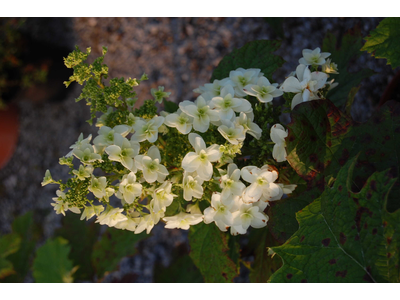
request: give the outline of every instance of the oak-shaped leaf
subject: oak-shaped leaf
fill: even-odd
[[[400,229],[400,210],[394,213],[387,213],[386,208],[386,203],[389,192],[397,178],[393,178],[390,170],[373,173],[359,193],[351,190],[353,172],[356,165],[357,156],[348,161],[339,172],[333,187],[327,187],[321,197],[316,200],[296,214],[299,225],[299,229],[284,245],[271,248],[270,253],[278,254],[283,259],[283,266],[271,278],[271,282],[386,282],[391,281],[398,282],[399,278],[399,248],[398,233]]]
[[[93,247],[92,262],[94,268],[99,279],[103,278],[107,273],[116,270],[121,259],[126,256],[130,256],[135,254],[137,250],[136,247],[137,243],[148,236],[145,232],[139,234],[135,234],[130,231],[113,228],[108,227],[102,235],[100,240],[95,243]]]
[[[365,38],[366,42],[361,50],[366,51],[376,58],[378,59],[382,58],[387,59],[387,64],[391,65],[393,69],[400,66],[400,33],[399,29],[400,25],[400,18],[390,17],[392,18],[386,18],[380,22],[376,29],[372,30],[369,35]]]
[[[77,269],[77,267],[73,267],[73,263],[68,257],[71,248],[67,240],[60,237],[52,239],[48,239],[45,244],[37,249],[35,258],[32,266],[34,279],[38,283],[68,283],[73,282],[73,274]]]
[[[205,282],[212,283],[232,282],[235,277],[238,276],[238,272],[237,263],[229,256],[229,252],[233,256],[228,245],[228,234],[220,231],[215,224],[207,224],[201,223],[191,227],[189,233],[189,241],[191,250],[189,255],[203,276]]]
[[[283,65],[285,61],[279,56],[272,54],[275,51],[280,47],[281,41],[259,40],[257,41],[253,41],[246,44],[242,47],[234,50],[223,58],[213,72],[211,79],[211,83],[216,79],[220,80],[229,76],[230,71],[236,70],[238,68],[242,68],[246,69],[251,68],[255,68],[260,69],[264,76],[271,80],[272,79],[272,75],[277,69]]]

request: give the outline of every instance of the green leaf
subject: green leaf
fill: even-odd
[[[33,212],[29,212],[25,214],[16,218],[12,225],[13,232],[19,235],[21,239],[21,243],[19,249],[14,253],[9,256],[8,259],[13,265],[16,272],[14,275],[10,276],[5,280],[8,282],[24,282],[25,277],[29,271],[32,261],[36,243],[38,239],[37,233],[35,231],[37,230],[37,226],[34,222],[33,217]]]
[[[361,189],[367,178],[375,171],[382,171],[392,167],[393,177],[399,176],[400,153],[400,104],[394,101],[388,101],[377,111],[371,117],[366,123],[356,123],[348,116],[343,113],[328,100],[316,100],[296,106],[292,113],[292,122],[288,125],[289,133],[286,139],[287,147],[287,158],[289,163],[308,183],[310,188],[317,186],[322,192],[330,178],[334,177],[342,166],[346,163],[349,157],[353,157],[360,152],[360,157],[354,174],[353,185],[355,189]],[[400,207],[400,185],[397,181],[388,200],[388,210],[392,212]]]
[[[399,214],[391,215],[385,211],[385,204],[389,192],[396,180],[392,176],[389,170],[374,173],[368,180],[361,191],[356,193],[351,190],[353,171],[356,165],[357,156],[347,162],[340,171],[332,188],[327,187],[321,197],[299,212],[296,217],[301,227],[283,246],[273,247],[271,252],[278,254],[283,259],[283,266],[271,278],[271,282],[387,282],[391,277],[392,272],[396,274],[392,277],[398,276],[398,268],[399,252],[398,245],[394,252],[387,255],[387,238],[393,238],[393,231],[399,230]],[[391,255],[395,257],[392,264],[392,268],[388,267]],[[386,229],[389,225],[392,231]]]
[[[276,271],[281,267],[282,263],[277,257],[272,258],[268,253],[267,247],[270,247],[278,245],[276,241],[272,237],[267,227],[260,229],[253,229],[250,233],[249,240],[249,244],[256,245],[254,253],[255,258],[251,269],[249,277],[251,282],[256,283],[266,283],[272,274]]]
[[[228,237],[226,233],[222,233],[214,224],[207,224],[201,223],[191,227],[189,233],[189,241],[191,249],[190,256],[195,264],[199,269],[204,278],[205,282],[212,283],[232,282],[234,278],[238,275],[237,266],[234,262],[228,255],[229,248],[228,245]]]
[[[21,241],[21,239],[17,233],[12,233],[0,237],[0,257],[4,258],[15,252],[19,249]]]
[[[164,108],[165,111],[169,113],[175,113],[179,108],[179,106],[175,103],[171,101],[167,100],[163,100]]]
[[[16,233],[12,233],[0,237],[0,280],[1,280],[10,275],[15,273],[15,271],[12,262],[5,258],[19,250],[21,240],[20,236]]]
[[[53,239],[48,239],[44,245],[37,249],[36,256],[33,263],[33,277],[37,283],[52,283],[73,282],[72,275],[77,268],[73,268],[72,261],[68,257],[70,250],[70,246],[68,245],[68,241],[60,237]]]
[[[63,226],[55,231],[55,236],[63,237],[70,242],[71,250],[69,257],[73,262],[74,265],[79,265],[79,268],[74,276],[76,280],[92,280],[94,275],[94,270],[90,258],[92,254],[93,247],[97,240],[100,227],[101,226],[91,221],[87,222],[80,221],[80,215],[74,214],[67,214],[62,220]],[[84,235],[85,239],[81,239]]]
[[[370,32],[369,36],[365,38],[366,42],[360,51],[366,51],[376,58],[378,59],[381,58],[387,59],[387,64],[392,66],[393,69],[400,66],[400,19],[393,17],[391,18],[386,18],[380,22],[376,29]]]
[[[225,56],[214,70],[211,79],[211,83],[216,79],[220,80],[229,76],[230,71],[235,70],[240,67],[245,69],[252,68],[259,68],[269,80],[272,80],[272,75],[277,69],[283,65],[285,61],[279,56],[272,54],[275,51],[280,47],[281,43],[280,41],[259,40],[250,42],[244,45],[242,48],[233,50],[231,53]]]
[[[136,234],[132,232],[108,227],[102,236],[100,241],[99,241],[94,245],[92,257],[92,263],[96,271],[97,276],[101,278],[105,276],[106,272],[114,271],[117,267],[121,259],[126,256],[130,256],[136,254],[136,245],[138,241],[147,237],[146,233]]]
[[[338,65],[339,74],[330,74],[329,80],[334,79],[339,85],[328,92],[327,97],[329,99],[338,107],[344,106],[353,87],[358,86],[362,80],[374,74],[372,70],[366,68],[356,73],[349,73],[348,68],[353,60],[357,58],[361,54],[360,50],[362,46],[362,39],[361,30],[359,27],[355,27],[347,32],[340,41],[339,44],[335,35],[328,32],[323,42],[322,51],[331,53],[330,59]],[[337,45],[341,45],[339,49]]]

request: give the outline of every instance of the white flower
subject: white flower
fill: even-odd
[[[232,213],[230,212],[231,206],[232,208],[233,203],[224,205],[221,200],[221,195],[218,193],[213,193],[211,200],[211,207],[206,208],[204,211],[204,223],[207,224],[214,222],[218,227],[222,231],[226,231],[232,225],[233,221]]]
[[[150,143],[154,143],[158,138],[158,132],[159,128],[163,123],[165,118],[160,116],[156,116],[144,123],[145,124],[139,123],[134,125],[133,127],[136,131],[133,136],[132,139],[137,140],[135,141],[141,142],[147,139]]]
[[[234,84],[229,78],[225,78],[221,80],[214,79],[213,83],[207,83],[203,86],[192,91],[196,93],[202,94],[202,95],[206,93],[212,98],[221,95],[221,91],[225,86],[229,85],[233,86]]]
[[[91,184],[88,188],[96,197],[100,199],[106,196],[107,195],[106,190],[107,182],[106,177],[101,177],[97,178],[94,176],[92,176],[91,183]]]
[[[194,178],[187,173],[189,172],[184,172],[183,181],[183,196],[186,201],[191,201],[193,197],[198,199],[202,199],[201,198],[203,194],[203,186],[202,188],[203,181],[198,175]]]
[[[53,183],[55,181],[52,178],[51,174],[49,170],[46,170],[45,175],[41,184],[42,186],[46,186],[45,185]]]
[[[132,113],[129,113],[127,120],[127,124],[126,125],[130,127],[130,131],[131,133],[135,132],[134,126],[135,127],[139,128],[143,126],[144,126],[146,122],[142,119],[142,118],[134,116]]]
[[[124,199],[125,202],[129,204],[133,203],[134,200],[141,195],[142,191],[142,185],[136,182],[136,178],[135,173],[131,172],[128,174],[123,176],[121,183],[119,185],[119,189],[116,195],[119,199]]]
[[[253,203],[259,200],[263,196],[269,198],[274,197],[279,194],[280,190],[279,186],[273,182],[278,178],[278,173],[275,171],[269,171],[265,168],[260,169],[256,167],[252,166],[248,166],[241,169],[241,177],[251,184],[244,191],[242,196],[244,203]]]
[[[327,59],[325,63],[321,66],[322,68],[322,72],[329,74],[339,74],[337,64],[332,62],[331,63],[331,59]]]
[[[244,99],[240,98],[234,98],[235,92],[232,86],[229,85],[224,87],[221,91],[221,96],[213,97],[209,104],[211,109],[218,111],[221,120],[229,120],[235,116],[234,111],[239,112],[248,112],[252,110],[250,102]]]
[[[164,182],[165,178],[169,173],[165,167],[165,166],[161,164],[161,158],[159,150],[156,146],[153,146],[148,149],[147,156],[143,155],[137,155],[135,158],[135,163],[137,168],[143,171],[143,175],[145,179],[148,183],[152,183],[156,181],[160,182],[160,183]]]
[[[73,152],[75,149],[79,150],[83,150],[87,148],[88,147],[92,147],[90,144],[90,142],[92,137],[91,133],[86,139],[83,139],[83,134],[81,133],[78,138],[78,139],[74,144],[70,146],[70,149],[73,149],[64,157],[68,157],[72,156]]]
[[[228,203],[232,201],[235,195],[236,196],[240,196],[245,188],[245,185],[240,181],[240,177],[241,171],[237,166],[237,165],[232,163],[228,165],[227,170],[227,174],[221,176],[220,181],[220,185],[222,189],[221,194],[221,199],[223,203]]]
[[[112,161],[116,161],[121,163],[124,167],[133,172],[137,171],[133,160],[134,156],[138,155],[140,148],[140,146],[138,142],[132,140],[130,141],[124,137],[122,140],[116,141],[116,145],[111,145],[105,148],[105,152],[109,155],[109,159]]]
[[[270,136],[272,141],[275,143],[272,154],[274,159],[278,162],[282,162],[287,160],[286,159],[287,153],[285,148],[286,146],[285,138],[287,137],[288,133],[281,124],[276,124],[271,127],[271,129]]]
[[[297,78],[292,76],[287,78],[281,86],[280,88],[285,92],[290,92],[296,94],[292,101],[291,108],[293,109],[296,105],[306,101],[318,99],[317,91],[322,88],[325,84],[328,77],[327,73],[319,72],[315,72],[311,73],[307,66],[300,64],[296,69],[296,74]]]
[[[155,101],[161,103],[163,99],[164,98],[168,98],[170,96],[171,92],[164,92],[164,86],[158,86],[158,89],[153,88],[151,89],[151,93],[154,98]]]
[[[245,86],[244,88],[244,92],[249,95],[256,97],[260,102],[265,103],[272,102],[273,98],[281,96],[284,92],[278,89],[277,88],[278,84],[276,83],[271,84],[267,78],[265,77],[260,77],[255,84],[250,84]]]
[[[65,217],[65,212],[67,212],[69,210],[75,213],[79,214],[80,212],[79,208],[75,207],[69,207],[68,203],[66,201],[65,203],[66,197],[65,193],[59,190],[56,191],[57,197],[51,198],[57,203],[51,203],[51,204],[56,212],[56,214],[63,214]]]
[[[299,64],[308,65],[321,65],[325,63],[325,58],[329,57],[331,53],[324,52],[320,53],[320,49],[319,47],[313,50],[307,49],[302,50],[303,57],[299,59]]]
[[[142,217],[136,229],[135,230],[135,234],[142,233],[145,229],[147,234],[149,234],[153,227],[159,222],[160,218],[164,217],[164,212],[165,211],[161,210],[156,213],[154,213],[153,204],[153,199],[148,207],[150,214],[146,215]]]
[[[154,212],[159,212],[157,211],[164,210],[165,212],[165,208],[172,204],[173,200],[173,198],[177,196],[175,195],[171,192],[172,186],[171,182],[167,181],[164,182],[164,183],[153,192],[153,199],[154,201],[153,206]]]
[[[113,208],[109,207],[109,208],[98,216],[96,223],[100,223],[102,225],[109,225],[107,226],[111,227],[115,226],[118,223],[127,220],[127,218],[123,213],[122,215],[123,209],[121,208]]]
[[[94,216],[94,215],[99,216],[102,211],[104,211],[104,206],[102,205],[95,206],[91,205],[86,207],[85,208],[81,216],[80,220],[82,220],[86,218],[86,220],[88,220]]]
[[[119,222],[114,225],[115,228],[119,229],[126,230],[134,232],[136,230],[138,223],[133,219],[129,217],[126,218],[128,219]]]
[[[99,128],[98,134],[99,134],[93,141],[93,143],[95,147],[97,153],[102,153],[105,147],[112,145],[117,143],[118,144],[122,143],[122,138],[129,134],[131,130],[130,126],[124,125],[118,125],[112,128],[111,128],[107,126],[103,126]]]
[[[245,137],[245,132],[244,127],[240,125],[236,126],[235,125],[235,124],[227,120],[221,120],[222,124],[218,128],[218,130],[222,136],[232,144],[236,145],[244,141]]]
[[[92,175],[94,167],[90,165],[85,166],[81,165],[80,164],[79,170],[75,170],[71,171],[76,175],[79,180],[84,180]]]
[[[168,126],[177,128],[178,131],[183,134],[187,134],[191,131],[193,122],[193,118],[189,116],[185,113],[178,109],[177,113],[173,113],[166,116],[165,119],[164,123]]]
[[[162,219],[167,222],[165,226],[165,228],[171,229],[176,228],[180,229],[187,230],[189,229],[191,225],[195,225],[199,223],[203,220],[203,215],[201,214],[188,214],[184,212],[180,212],[180,213],[176,215],[171,217],[166,217]]]
[[[248,69],[246,70],[242,68],[237,68],[239,69],[230,72],[229,77],[234,83],[235,85],[235,95],[240,97],[244,97],[247,95],[244,91],[244,87],[250,84],[252,84],[256,82],[260,73],[261,69]]]
[[[219,120],[219,113],[211,109],[202,96],[199,96],[195,102],[196,103],[190,103],[184,101],[179,104],[180,109],[188,115],[193,117],[193,128],[200,132],[206,132],[209,127],[210,121],[215,121]]]
[[[251,135],[257,139],[260,139],[262,133],[262,129],[255,123],[253,122],[254,116],[254,114],[248,114],[241,112],[238,118],[237,116],[234,123],[238,126],[243,126],[245,133],[247,133]]]
[[[86,164],[90,164],[98,160],[101,160],[101,156],[99,154],[95,153],[93,148],[90,144],[90,147],[88,147],[83,151],[79,149],[75,148],[73,151],[74,156],[78,158],[82,163]]]
[[[205,181],[207,181],[211,179],[213,172],[213,168],[211,162],[217,161],[221,156],[219,149],[219,145],[215,144],[212,145],[207,148],[205,142],[200,135],[193,133],[189,133],[189,140],[191,144],[195,150],[195,152],[188,152],[182,161],[182,167],[185,171],[190,172],[196,171],[199,177]]]
[[[240,206],[239,210],[233,213],[233,223],[231,229],[231,233],[234,235],[238,233],[245,234],[248,228],[251,226],[254,228],[261,228],[267,226],[268,216],[264,214],[259,211],[259,207],[244,203]]]

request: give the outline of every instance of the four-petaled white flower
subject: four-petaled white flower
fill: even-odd
[[[164,182],[164,183],[153,192],[153,198],[154,202],[153,207],[154,212],[159,212],[157,211],[164,210],[165,212],[165,208],[172,204],[173,200],[173,198],[177,196],[171,192],[172,186],[171,182],[167,181]]]
[[[209,127],[211,121],[219,121],[219,116],[218,112],[211,109],[202,96],[199,96],[194,104],[189,101],[184,101],[179,104],[180,109],[188,115],[193,117],[193,128],[198,131],[203,133],[207,131]]]
[[[109,160],[120,162],[124,167],[133,172],[137,171],[136,167],[134,163],[134,156],[138,155],[140,148],[140,146],[138,142],[132,140],[130,141],[124,137],[122,140],[116,141],[116,144],[106,147],[104,151],[109,155]]]
[[[79,170],[75,170],[71,171],[76,175],[79,180],[84,180],[92,175],[94,169],[92,165],[88,165],[84,167],[83,165],[80,165]]]
[[[102,154],[105,148],[106,147],[117,143],[118,144],[122,143],[122,139],[127,135],[128,135],[131,130],[130,126],[124,125],[118,125],[112,128],[111,128],[107,126],[103,126],[99,128],[98,134],[99,134],[93,141],[94,146],[96,150],[96,153],[98,153]]]
[[[203,181],[199,176],[193,177],[188,174],[188,172],[184,172],[183,181],[183,196],[186,201],[191,201],[193,197],[198,199],[202,199],[201,198],[203,194],[203,186],[202,188]]]
[[[235,126],[235,124],[228,120],[221,120],[222,124],[218,128],[218,130],[222,136],[232,144],[236,145],[243,141],[245,138],[245,131],[243,126],[239,125]]]
[[[234,112],[249,112],[252,108],[250,102],[245,99],[239,98],[234,97],[235,93],[234,89],[231,85],[226,85],[221,91],[221,96],[213,97],[209,104],[211,109],[216,110],[219,114],[220,120],[231,120],[235,116]]]
[[[281,162],[286,161],[286,159],[287,153],[285,148],[286,146],[285,138],[287,137],[288,133],[281,124],[276,124],[271,127],[270,135],[271,139],[275,144],[273,148],[273,154],[272,152],[273,157],[277,162]]]
[[[66,194],[63,192],[59,190],[56,191],[57,197],[56,197],[51,198],[56,202],[51,204],[56,212],[56,214],[63,214],[65,217],[65,212],[69,210],[77,214],[81,213],[80,212],[79,208],[75,207],[70,207],[66,201]]]
[[[267,198],[274,197],[278,195],[280,191],[280,187],[273,182],[278,178],[278,173],[275,171],[270,171],[265,168],[260,169],[256,167],[252,166],[245,167],[241,169],[241,177],[250,184],[243,192],[242,198],[245,203],[253,203],[259,200],[263,196]]]
[[[133,134],[132,139],[137,141],[140,142],[147,140],[151,143],[154,143],[158,138],[158,131],[164,121],[164,117],[158,116],[156,116],[149,120],[148,119],[146,123],[138,123],[134,125],[133,126],[133,127],[135,131],[134,136]]]
[[[100,199],[106,196],[107,195],[106,191],[107,183],[106,177],[100,177],[98,178],[94,176],[92,176],[90,185],[88,188],[96,197]]]
[[[180,213],[174,216],[170,217],[164,217],[163,220],[167,222],[166,223],[165,228],[171,229],[176,228],[180,229],[187,230],[189,229],[191,225],[195,225],[199,223],[203,220],[203,215],[201,214],[188,214],[184,212],[180,212]]]
[[[156,181],[160,182],[160,183],[164,182],[165,178],[169,173],[165,166],[161,164],[161,158],[159,150],[156,146],[153,146],[148,149],[147,155],[137,155],[135,158],[135,164],[138,169],[143,171],[143,175],[145,179],[148,183],[152,183]]]
[[[213,172],[213,168],[211,162],[216,162],[221,156],[219,149],[219,145],[215,144],[212,145],[207,148],[205,142],[200,135],[193,133],[189,133],[189,141],[195,150],[195,152],[188,152],[182,161],[182,167],[185,171],[190,172],[196,171],[199,177],[205,181],[207,181],[211,179]]]
[[[238,234],[236,233],[245,234],[247,230],[251,225],[254,228],[261,228],[267,226],[268,216],[259,211],[259,207],[255,206],[251,204],[242,203],[237,211],[232,213],[233,219],[233,223],[231,229],[232,236]]]
[[[127,217],[123,214],[122,213],[124,209],[122,208],[114,208],[108,207],[107,209],[98,216],[96,222],[94,223],[100,223],[100,225],[108,225],[109,227],[113,227],[118,223],[127,220]]]
[[[76,149],[83,150],[87,148],[88,147],[92,147],[90,144],[90,142],[92,137],[91,133],[87,138],[83,139],[83,134],[81,133],[78,138],[78,139],[74,144],[70,146],[70,149],[73,149],[64,157],[68,157],[72,156],[74,150]]]
[[[42,186],[46,186],[45,185],[53,183],[55,181],[52,178],[51,174],[49,170],[46,170],[45,175],[42,182],[41,183]]]
[[[331,59],[327,59],[325,63],[321,66],[322,68],[322,72],[329,74],[339,74],[338,69],[338,67],[336,63],[331,62]]]
[[[260,77],[255,84],[250,84],[245,86],[244,88],[244,92],[249,95],[256,97],[259,101],[263,103],[267,103],[272,102],[273,98],[281,96],[284,93],[276,87],[278,87],[278,84],[276,83],[271,84],[267,78],[265,77]]]
[[[229,78],[234,82],[235,86],[235,94],[240,97],[244,97],[247,95],[244,91],[245,86],[255,83],[257,80],[259,75],[263,75],[260,73],[261,69],[248,69],[246,70],[242,68],[239,68],[233,71],[230,71]]]
[[[214,222],[218,227],[222,231],[226,231],[231,226],[233,222],[233,218],[232,214],[230,210],[234,203],[223,204],[221,200],[221,195],[218,193],[213,193],[211,200],[211,207],[206,208],[204,211],[204,223],[207,224]]]
[[[306,65],[300,64],[296,69],[296,74],[297,78],[293,76],[288,77],[280,87],[284,92],[290,92],[296,94],[292,101],[291,108],[293,109],[296,105],[306,101],[318,99],[317,91],[322,88],[325,84],[328,77],[327,73],[319,72],[311,72]]]
[[[95,205],[91,205],[86,207],[85,208],[80,218],[80,220],[86,219],[87,220],[88,220],[94,216],[94,215],[99,216],[102,211],[104,211],[104,207],[103,205],[93,206]]]
[[[238,126],[243,126],[244,130],[244,132],[249,134],[256,138],[256,139],[260,139],[262,133],[262,129],[255,123],[253,122],[254,116],[254,114],[247,114],[243,112],[241,112],[239,116],[235,118],[235,122],[234,123]]]
[[[299,64],[308,65],[323,65],[325,62],[325,58],[329,57],[331,53],[323,52],[319,52],[321,51],[319,47],[317,47],[317,48],[313,50],[309,49],[303,49],[302,53],[303,57],[299,59]]]
[[[119,199],[124,199],[125,202],[129,204],[133,203],[134,200],[141,195],[142,191],[142,186],[140,183],[136,182],[136,175],[132,172],[131,171],[128,175],[124,175],[120,184],[119,185],[119,189],[116,195]]]
[[[179,110],[175,113],[170,114],[165,117],[165,119],[164,123],[168,126],[177,128],[178,131],[183,134],[187,134],[191,131],[193,123],[193,117],[192,117],[181,111],[181,109],[177,109]]]
[[[222,189],[221,194],[221,199],[223,203],[229,203],[233,201],[234,196],[240,196],[245,188],[245,185],[240,181],[240,177],[241,171],[237,166],[237,165],[232,163],[228,165],[227,170],[227,174],[221,176],[220,181],[220,185]]]

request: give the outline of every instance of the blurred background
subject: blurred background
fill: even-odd
[[[24,221],[30,229],[30,245],[24,258],[28,263],[16,271],[7,281],[35,282],[30,265],[35,258],[35,250],[44,245],[49,239],[57,236],[65,238],[72,247],[69,256],[75,266],[80,257],[88,257],[87,262],[81,262],[75,277],[75,282],[147,282],[176,280],[168,268],[178,258],[188,254],[187,232],[180,230],[166,230],[161,223],[153,229],[151,236],[126,246],[128,250],[118,253],[112,270],[108,267],[103,269],[93,266],[99,257],[98,253],[90,258],[91,252],[106,234],[113,237],[105,228],[92,222],[78,222],[79,217],[56,215],[51,205],[57,185],[40,186],[46,169],[50,170],[54,179],[67,179],[69,168],[58,164],[58,159],[69,152],[69,146],[73,144],[81,133],[85,135],[97,133],[97,128],[86,123],[90,116],[89,109],[84,101],[74,103],[80,92],[81,86],[73,83],[67,90],[62,83],[73,73],[63,65],[63,59],[78,45],[82,51],[90,46],[92,50],[91,61],[101,54],[102,45],[109,48],[104,62],[109,66],[110,77],[139,78],[144,72],[150,78],[137,88],[139,102],[151,98],[150,89],[161,85],[171,93],[169,100],[176,102],[195,99],[194,89],[208,82],[214,69],[225,55],[253,40],[268,39],[282,39],[282,46],[275,54],[282,56],[287,62],[275,75],[274,81],[281,83],[288,74],[296,68],[303,49],[321,47],[324,36],[329,30],[339,39],[348,29],[359,26],[364,37],[377,26],[383,18],[0,18],[0,146],[1,150],[0,171],[0,236],[10,235]],[[361,122],[367,120],[395,73],[384,61],[375,59],[365,52],[349,66],[350,73],[366,67],[378,73],[364,80],[355,100],[352,113],[354,119]],[[239,282],[248,282],[245,271],[237,280]],[[81,230],[90,230],[86,239]],[[197,276],[190,281],[202,281]],[[166,271],[170,276],[162,277]]]

